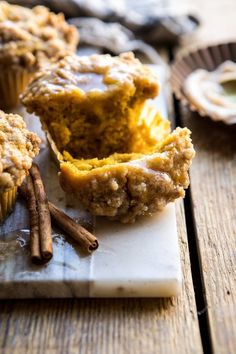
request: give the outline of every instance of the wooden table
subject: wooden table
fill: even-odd
[[[229,127],[203,119],[185,109],[171,97],[172,119],[179,124],[188,126],[193,132],[192,136],[197,154],[190,172],[191,184],[184,201],[177,202],[177,211],[178,229],[184,279],[182,293],[178,298],[168,299],[148,299],[52,300],[0,301],[0,353],[41,353],[134,354],[172,354],[206,353],[225,354],[236,353],[236,199],[236,127]],[[192,37],[184,40],[180,49],[208,42],[231,38],[236,34],[236,0],[227,1],[201,0],[193,2],[185,0],[181,5],[186,4],[197,11],[202,19],[202,28]]]

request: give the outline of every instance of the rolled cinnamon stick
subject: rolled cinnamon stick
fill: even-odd
[[[53,204],[49,201],[49,208],[51,215],[55,222],[66,234],[70,236],[79,243],[84,250],[89,253],[97,249],[99,245],[96,237],[88,231],[83,227],[75,222],[72,218],[67,215]]]
[[[30,250],[31,258],[32,262],[38,264],[42,262],[42,259],[40,249],[39,225],[39,221],[37,208],[37,204],[35,196],[33,183],[31,177],[32,176],[28,176],[26,180],[21,186],[19,189],[20,194],[26,199],[28,211],[29,211],[30,233]]]
[[[37,207],[39,220],[40,246],[42,258],[47,261],[52,258],[53,250],[52,238],[50,213],[49,209],[47,196],[44,187],[43,181],[42,181],[39,169],[37,165],[33,163],[30,172],[32,179],[34,187],[35,196],[37,203]]]

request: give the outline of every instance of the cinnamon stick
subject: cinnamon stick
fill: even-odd
[[[56,223],[66,234],[70,236],[80,244],[86,252],[90,253],[98,248],[98,243],[97,238],[83,227],[75,222],[72,218],[67,215],[53,204],[54,203],[49,202],[49,209],[52,217]]]
[[[39,169],[37,165],[33,163],[30,172],[32,179],[34,187],[35,196],[37,203],[37,207],[39,222],[40,245],[41,253],[43,259],[49,261],[52,257],[53,251],[52,240],[51,225],[51,221],[47,197],[41,177]]]
[[[37,208],[37,204],[35,196],[33,183],[31,177],[32,176],[28,176],[26,181],[23,183],[19,189],[20,193],[26,199],[28,211],[29,211],[30,233],[30,249],[31,259],[33,263],[37,263],[37,264],[42,262],[42,259],[40,249],[39,225],[39,221]]]

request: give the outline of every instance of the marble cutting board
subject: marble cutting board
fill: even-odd
[[[168,297],[177,295],[181,287],[181,272],[174,204],[168,205],[162,212],[152,216],[143,218],[131,225],[124,225],[101,218],[94,218],[86,212],[79,209],[78,203],[64,194],[59,185],[57,175],[57,169],[51,158],[38,120],[27,115],[22,107],[17,110],[23,114],[29,128],[39,134],[43,141],[41,152],[37,160],[39,164],[50,200],[63,209],[77,220],[95,232],[98,238],[100,246],[93,254],[88,256],[81,253],[77,244],[63,235],[56,229],[53,234],[54,248],[54,258],[46,265],[38,266],[31,264],[29,259],[28,240],[29,236],[27,211],[22,203],[18,200],[15,210],[0,229],[0,298],[23,298],[66,297]],[[162,93],[156,101],[163,115],[167,116],[165,97]],[[163,78],[163,71],[156,66],[159,75]]]

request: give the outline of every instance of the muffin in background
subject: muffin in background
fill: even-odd
[[[40,141],[37,135],[27,130],[26,125],[22,117],[16,114],[7,114],[0,110],[0,224],[2,223],[13,208],[16,200],[17,188],[20,186],[32,165],[32,159],[38,154]]]
[[[63,14],[55,14],[42,6],[37,6],[31,9],[26,8],[16,5],[11,5],[4,1],[0,1],[0,108],[6,108],[16,106],[19,100],[19,96],[27,85],[37,70],[52,60],[56,61],[71,52],[75,51],[78,43],[79,37],[77,29],[66,22]]]

